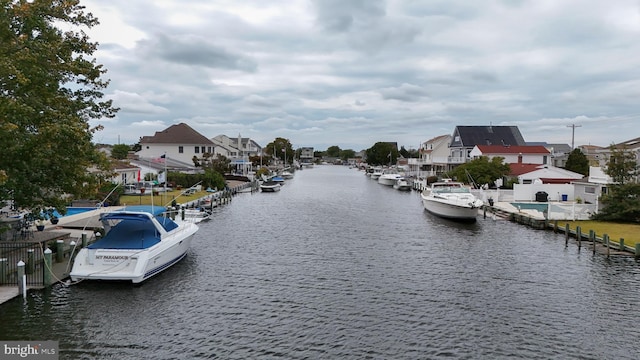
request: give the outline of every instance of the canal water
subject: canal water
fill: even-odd
[[[298,171],[278,193],[237,194],[230,204],[217,208],[211,221],[202,224],[188,256],[178,264],[142,285],[82,282],[71,286],[58,285],[47,291],[31,291],[25,300],[19,297],[0,306],[0,340],[59,340],[62,359],[563,359],[637,359],[640,353],[640,327],[638,321],[640,298],[640,265],[632,258],[593,256],[587,247],[580,252],[573,242],[566,248],[563,235],[480,216],[476,224],[460,224],[441,219],[424,212],[417,192],[401,192],[379,184],[353,168],[327,165]]]

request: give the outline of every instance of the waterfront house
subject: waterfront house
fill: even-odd
[[[156,132],[153,136],[143,136],[140,140],[141,149],[136,153],[140,158],[151,159],[156,159],[164,156],[183,163],[194,164],[194,158],[198,161],[202,161],[206,156],[214,153],[215,149],[215,144],[210,140],[195,130],[185,123],[180,123],[171,126],[164,130]]]
[[[490,125],[488,126],[456,126],[452,135],[451,143],[449,143],[448,170],[452,169],[459,165],[472,160],[471,151],[478,145],[527,146],[517,126],[496,126]]]
[[[473,159],[483,156],[487,156],[490,160],[495,157],[502,157],[504,163],[535,164],[549,164],[550,156],[551,154],[548,149],[543,146],[526,146],[482,145],[476,145],[469,154]]]
[[[210,139],[216,146],[216,150],[213,155],[222,155],[230,159],[241,159],[245,157],[247,158],[251,156],[259,156],[262,152],[262,147],[252,139],[248,138],[243,138],[239,133],[238,137],[233,138],[225,135],[219,135],[211,139]]]
[[[438,176],[446,172],[449,155],[449,144],[452,138],[452,136],[447,134],[434,137],[421,144],[419,150],[419,158],[409,158],[408,163],[409,169],[411,173],[420,174],[421,177]]]

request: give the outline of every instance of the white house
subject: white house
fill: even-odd
[[[445,172],[446,172],[449,155],[449,144],[452,138],[451,135],[441,135],[430,139],[421,144],[419,151],[420,156],[418,159],[410,158],[408,160],[409,168],[411,172],[418,173],[422,176],[436,176]]]
[[[155,159],[164,156],[188,164],[193,164],[193,158],[202,159],[204,154],[214,154],[215,148],[215,144],[210,140],[196,131],[188,125],[184,123],[175,124],[164,130],[157,132],[152,136],[145,136],[140,139],[141,150],[136,153],[141,158]]]
[[[240,134],[235,138],[229,137],[225,135],[219,135],[209,140],[214,144],[215,144],[216,148],[214,155],[222,155],[230,159],[240,159],[251,156],[259,156],[262,152],[262,147],[254,141],[249,138],[243,138]]]
[[[112,167],[112,175],[109,180],[114,183],[121,184],[128,184],[136,182],[141,169],[133,164],[128,163],[123,161],[114,161]]]
[[[503,162],[506,163],[542,164],[549,164],[550,156],[551,154],[548,149],[543,146],[525,146],[483,145],[476,145],[471,151],[469,155],[474,158],[485,156],[491,159],[495,157],[500,157],[504,158]]]

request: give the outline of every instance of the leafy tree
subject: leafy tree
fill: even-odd
[[[578,173],[585,175],[585,176],[589,174],[589,162],[587,158],[580,149],[576,148],[570,153],[568,157],[564,169]]]
[[[611,177],[613,181],[619,184],[624,184],[629,182],[636,178],[638,172],[636,159],[634,154],[626,149],[627,148],[617,149],[614,145],[610,145],[610,149],[612,153],[607,164],[607,167],[605,173]]]
[[[278,137],[272,142],[268,144],[264,149],[265,153],[272,156],[272,158],[276,158],[286,162],[287,164],[291,164],[294,159],[294,151],[291,144],[288,139]]]
[[[602,206],[598,213],[593,216],[596,220],[623,222],[640,222],[640,184],[630,183],[625,184],[620,184],[610,185],[610,192],[600,198]]]
[[[340,157],[341,153],[341,150],[339,146],[331,146],[325,151],[326,156],[334,158],[336,158]]]
[[[214,171],[220,174],[229,174],[232,170],[231,160],[221,154],[217,154],[216,158],[212,158],[205,168],[209,170]]]
[[[6,174],[6,181],[0,185],[0,200],[13,199],[16,206],[32,210],[36,213],[49,206],[63,210],[68,199],[65,194],[77,195],[97,192],[100,179],[86,170],[93,166],[106,170],[108,166],[107,158],[99,153],[91,140],[94,132],[100,130],[101,126],[91,128],[88,120],[114,116],[117,109],[113,108],[111,101],[100,101],[108,82],[100,79],[106,71],[91,58],[98,45],[89,41],[82,29],[94,27],[99,22],[89,13],[85,13],[77,0],[44,0],[32,1],[0,0],[0,147],[3,152],[0,158],[0,172]],[[57,26],[65,26],[64,32]]]
[[[131,148],[129,145],[123,144],[117,144],[112,147],[111,153],[111,157],[115,159],[126,159]]]
[[[341,150],[339,157],[343,160],[345,161],[349,159],[350,158],[354,158],[355,156],[355,151],[351,149]]]
[[[370,148],[366,150],[367,163],[371,165],[381,165],[396,164],[398,156],[398,151],[396,147],[392,143],[386,142],[378,142]]]
[[[484,184],[493,184],[496,179],[500,179],[509,174],[510,168],[508,164],[503,163],[504,157],[494,157],[490,159],[484,155],[478,158],[456,167],[453,171],[449,173],[449,176],[459,181],[471,183],[472,181],[476,184],[480,186]]]

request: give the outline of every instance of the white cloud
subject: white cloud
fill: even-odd
[[[88,33],[100,46],[95,57],[108,71],[105,77],[112,80],[105,94],[121,109],[116,118],[100,121],[106,126],[99,139],[104,142],[135,142],[182,120],[209,138],[220,134],[250,136],[263,145],[278,137],[288,137],[293,144],[321,148],[335,145],[360,151],[379,141],[394,141],[409,147],[436,136],[451,133],[456,125],[517,125],[527,141],[571,142],[571,123],[582,125],[575,131],[575,142],[605,146],[639,136],[633,133],[640,109],[637,101],[640,84],[640,4],[634,0],[621,0],[614,3],[591,0],[494,0],[480,3],[458,0],[411,1],[407,0],[326,0],[222,1],[192,0],[187,2],[139,0],[135,2],[86,0],[83,4],[102,22]]]

